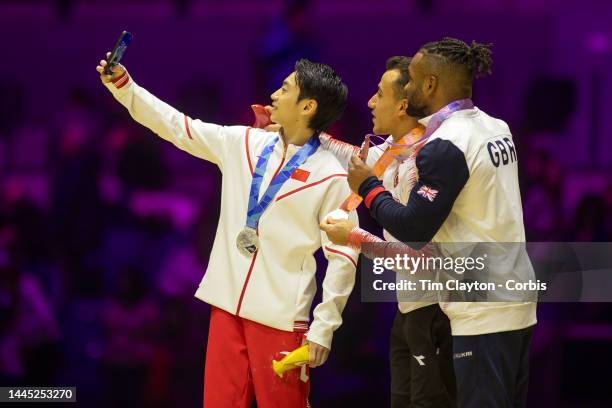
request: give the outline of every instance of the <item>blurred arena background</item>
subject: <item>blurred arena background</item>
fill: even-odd
[[[18,0],[0,2],[1,61],[0,66],[0,385],[75,385],[80,406],[200,407],[209,307],[192,297],[206,264],[218,218],[220,175],[215,166],[185,154],[134,123],[100,83],[95,67],[125,28],[135,35],[123,61],[136,81],[154,94],[193,117],[221,124],[251,124],[250,103],[265,103],[298,58],[305,57],[332,65],[349,85],[349,107],[331,133],[357,144],[372,129],[367,101],[377,86],[387,56],[414,54],[422,43],[446,36],[494,43],[493,75],[476,82],[474,101],[485,111],[510,123],[518,148],[526,229],[530,241],[612,241],[612,130],[607,125],[612,105],[612,3],[602,0],[377,0],[248,1],[244,0]],[[533,343],[529,407],[612,407],[607,369],[612,365],[612,306],[608,304],[541,304]],[[311,373],[313,407],[388,406],[388,332],[396,305],[360,302],[359,281],[344,313],[345,323],[336,334],[329,362]],[[366,215],[362,220],[368,229],[379,232]]]

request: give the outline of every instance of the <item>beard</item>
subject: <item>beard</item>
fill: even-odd
[[[424,96],[418,86],[412,93],[411,95],[408,95],[408,103],[406,108],[406,112],[408,115],[418,119],[428,116],[427,111],[427,106],[424,100]]]
[[[412,101],[409,101],[406,110],[407,115],[411,116],[415,118],[420,119],[425,117],[428,116],[426,112],[426,106],[423,104],[418,104]]]

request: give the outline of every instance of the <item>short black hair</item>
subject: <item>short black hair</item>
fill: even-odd
[[[481,44],[474,41],[469,45],[461,40],[449,37],[445,37],[441,40],[427,43],[421,47],[421,52],[430,55],[435,55],[444,59],[446,63],[462,66],[471,80],[491,73],[492,59],[491,44]]]
[[[386,62],[386,70],[397,70],[400,74],[394,83],[394,90],[395,94],[398,99],[405,97],[404,87],[409,82],[409,76],[408,67],[412,59],[410,57],[402,56],[394,56],[389,58]]]
[[[307,59],[300,59],[295,63],[296,80],[299,90],[298,101],[305,99],[312,99],[316,100],[318,105],[317,110],[313,117],[310,119],[309,128],[317,132],[325,131],[341,116],[346,108],[348,89],[336,72],[329,66],[324,64],[312,62]]]

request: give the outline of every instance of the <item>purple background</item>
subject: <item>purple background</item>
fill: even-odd
[[[100,83],[94,67],[124,28],[135,35],[123,61],[137,82],[167,102],[197,118],[223,124],[251,124],[250,103],[264,103],[302,55],[334,66],[349,86],[349,108],[332,133],[358,144],[372,128],[366,102],[374,91],[389,55],[412,55],[422,43],[450,35],[467,41],[492,42],[494,53],[493,75],[476,82],[474,100],[481,109],[510,123],[519,152],[525,221],[530,241],[610,241],[612,233],[611,132],[605,125],[612,106],[612,5],[604,1],[522,0],[518,1],[384,0],[375,1],[318,0],[305,7],[278,1],[31,1],[0,2],[0,34],[3,39],[0,83],[0,385],[77,385],[77,397],[83,406],[200,406],[209,307],[192,297],[207,260],[218,218],[220,175],[215,166],[187,155],[135,124]],[[612,327],[609,304],[541,304],[533,343],[530,406],[587,407],[610,406],[609,374]],[[347,305],[344,324],[336,334],[329,363],[313,371],[311,398],[315,406],[388,406],[388,334],[395,305],[361,303],[358,288]],[[371,231],[379,231],[364,213],[363,222]]]

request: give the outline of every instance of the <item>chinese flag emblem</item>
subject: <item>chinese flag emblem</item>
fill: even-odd
[[[305,183],[310,175],[310,172],[299,168],[297,168],[293,173],[291,177],[291,178]]]

